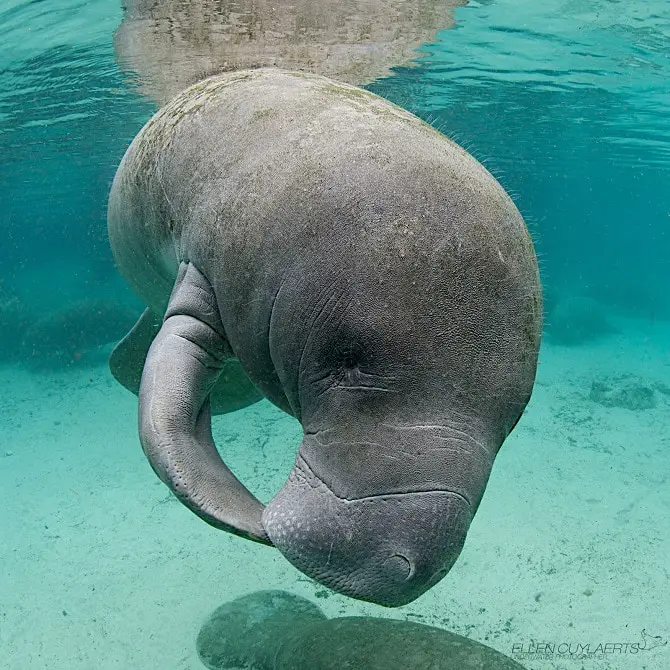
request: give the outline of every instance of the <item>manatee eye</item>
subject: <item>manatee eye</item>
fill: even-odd
[[[357,363],[356,359],[355,358],[352,354],[347,354],[344,359],[343,362],[343,367],[347,369],[350,369],[356,367]]]
[[[338,328],[328,332],[328,337],[319,345],[322,352],[321,364],[323,368],[341,373],[351,371],[357,371],[361,368],[367,369],[373,363],[372,358],[374,343],[371,339],[372,333],[362,332],[357,329],[341,324]]]

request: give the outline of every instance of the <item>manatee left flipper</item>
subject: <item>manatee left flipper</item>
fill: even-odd
[[[141,379],[139,397],[139,428],[142,447],[154,471],[182,503],[211,525],[262,543],[271,544],[262,525],[261,518],[264,507],[237,479],[222,460],[213,441],[211,427],[210,394],[221,374],[226,359],[233,354],[224,333],[214,293],[208,281],[192,264],[182,263],[163,323],[148,352]]]
[[[158,334],[162,324],[162,318],[147,308],[127,335],[114,347],[109,360],[109,366],[113,376],[127,389],[136,395],[139,394],[140,384],[142,372],[148,351],[153,341]]]
[[[116,346],[110,355],[109,364],[113,376],[127,389],[136,395],[139,394],[142,372],[149,349],[160,330],[163,319],[150,309],[147,308],[130,331]],[[244,408],[262,399],[263,395],[251,382],[237,359],[230,357],[225,360],[221,375],[212,392],[210,400],[212,415],[218,415]]]

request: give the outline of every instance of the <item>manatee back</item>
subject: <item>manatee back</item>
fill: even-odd
[[[503,188],[471,155],[413,115],[364,90],[314,75],[264,69],[219,75],[193,85],[162,109],[138,135],[119,168],[110,197],[109,234],[120,270],[152,309],[162,314],[180,260],[191,260],[213,285],[227,336],[248,375],[267,397],[302,420],[304,426],[327,423],[316,379],[343,374],[356,351],[381,352],[367,367],[378,371],[400,366],[405,372],[405,390],[417,390],[425,407],[426,398],[452,400],[496,415],[493,442],[501,442],[526,404],[534,379],[541,324],[541,293],[534,249],[522,218]],[[399,392],[399,412],[413,403]],[[325,414],[346,412],[339,404]],[[449,377],[434,373],[449,369]]]

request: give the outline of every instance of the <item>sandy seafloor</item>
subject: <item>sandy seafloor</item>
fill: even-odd
[[[629,320],[623,332],[588,346],[564,347],[544,342],[536,387],[527,413],[498,456],[488,488],[457,566],[435,589],[401,610],[386,610],[331,594],[298,573],[275,551],[212,529],[170,497],[145,460],[136,436],[136,399],[112,379],[103,360],[93,367],[76,366],[54,375],[32,373],[18,367],[0,368],[0,486],[3,494],[0,533],[0,668],[10,670],[201,669],[194,642],[203,620],[223,602],[261,588],[282,588],[315,600],[329,616],[363,614],[398,617],[442,626],[511,654],[514,645],[536,642],[585,644],[642,642],[642,630],[658,644],[670,640],[670,396],[656,391],[657,407],[640,411],[604,407],[588,399],[593,380],[626,374],[670,385],[670,323]],[[215,420],[214,435],[229,464],[258,497],[267,501],[287,477],[300,436],[300,427],[265,401],[247,410]],[[639,652],[578,659],[551,656],[517,659],[530,669],[596,669],[665,670],[670,667],[670,643]]]

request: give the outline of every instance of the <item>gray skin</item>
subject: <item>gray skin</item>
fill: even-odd
[[[140,439],[152,467],[183,503],[212,525],[275,547],[301,571],[343,594],[388,606],[406,605],[439,581],[455,563],[485,488],[497,452],[523,412],[534,384],[541,326],[541,292],[534,248],[519,212],[498,182],[469,154],[418,118],[364,90],[314,75],[263,69],[224,74],[195,84],[157,113],[134,139],[117,172],[109,200],[109,235],[118,267],[148,307],[144,320],[113,354],[111,366],[120,382],[139,394]],[[265,508],[222,463],[211,436],[211,415],[257,401],[259,393],[300,421],[305,433],[289,480]]]

